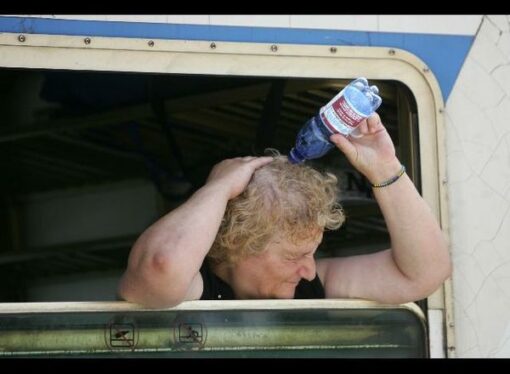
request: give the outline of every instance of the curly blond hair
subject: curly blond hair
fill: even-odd
[[[275,155],[273,161],[257,170],[243,193],[229,201],[217,235],[208,256],[215,263],[233,264],[239,259],[262,253],[271,239],[277,235],[295,243],[313,239],[325,229],[333,230],[338,228],[343,224],[345,217],[341,207],[337,200],[337,179],[333,174],[320,172],[308,166],[291,164],[285,156]]]

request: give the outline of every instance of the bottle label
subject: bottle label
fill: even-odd
[[[354,129],[365,117],[355,111],[347,102],[344,96],[340,94],[340,98],[327,105],[321,109],[321,118],[330,131],[334,133],[341,133],[348,136]]]

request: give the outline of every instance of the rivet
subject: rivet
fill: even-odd
[[[215,49],[216,47],[216,45],[213,41],[210,45],[211,50],[212,49]]]
[[[87,46],[88,45],[91,43],[91,39],[88,37],[87,36],[84,40],[84,42]]]
[[[454,323],[452,322],[451,322],[447,325],[450,327],[454,327]]]
[[[388,51],[389,55],[393,55],[391,56],[395,55],[396,51],[393,49],[391,49]]]
[[[331,53],[336,53],[337,52],[337,48],[335,47],[331,47],[330,50]]]
[[[278,46],[273,44],[272,46],[271,44],[271,51],[273,52],[277,52],[278,48]]]
[[[148,43],[149,47],[153,47],[154,45],[154,41],[152,40],[151,39]]]
[[[24,35],[19,35],[18,38],[19,42],[25,42],[26,38]]]
[[[447,182],[447,178],[443,178],[442,180],[442,184],[444,185],[447,184],[448,180]],[[450,327],[453,327],[453,323],[452,324],[451,322]]]
[[[429,68],[428,67],[424,67],[423,70],[423,72],[427,73],[428,71],[429,73]]]
[[[443,114],[441,113],[444,113],[444,109],[443,108],[439,108],[438,112],[439,110],[439,113]]]

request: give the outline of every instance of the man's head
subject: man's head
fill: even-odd
[[[288,244],[299,247],[304,243],[311,243],[322,237],[324,229],[337,229],[344,222],[344,215],[340,206],[337,202],[337,180],[334,175],[320,172],[308,166],[290,164],[285,156],[276,156],[273,161],[257,170],[243,193],[229,202],[218,233],[211,250],[208,255],[212,262],[233,265],[243,259],[254,256],[259,256],[264,252],[272,248],[271,244],[283,241]]]

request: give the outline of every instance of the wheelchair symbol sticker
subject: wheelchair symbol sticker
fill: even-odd
[[[174,322],[174,328],[173,326],[175,348],[179,349],[202,348],[205,344],[207,336],[207,329],[201,318],[191,318],[187,317],[181,318],[178,317]]]

